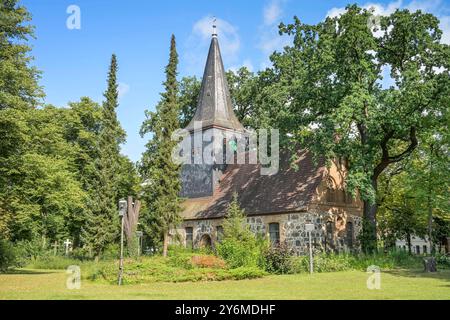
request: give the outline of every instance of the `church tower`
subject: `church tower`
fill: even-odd
[[[245,130],[234,113],[232,103],[219,46],[218,38],[214,27],[203,77],[195,115],[185,129],[189,132],[188,139],[183,141],[183,152],[191,152],[191,163],[183,165],[181,174],[182,186],[181,197],[194,198],[212,196],[215,188],[219,182],[227,165],[230,161],[230,155],[235,157],[236,149],[232,150],[236,143],[232,144],[244,136]]]

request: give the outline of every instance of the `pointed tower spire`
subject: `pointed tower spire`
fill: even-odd
[[[234,113],[230,94],[220,51],[219,44],[216,32],[216,22],[214,20],[212,37],[204,73],[196,111],[193,118],[186,128],[190,131],[194,130],[194,121],[201,121],[203,130],[213,127],[240,131],[244,131],[244,128]]]

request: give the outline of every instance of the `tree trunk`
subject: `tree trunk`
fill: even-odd
[[[433,162],[432,163],[433,151],[433,144],[432,146],[431,144],[430,149],[429,171],[428,184],[427,206],[428,208],[428,235],[429,239],[428,240],[430,244],[431,253],[434,254],[434,245],[432,239],[432,233],[433,217],[432,190],[432,186],[431,182],[432,178]]]
[[[435,252],[434,244],[432,238],[433,231],[432,230],[433,219],[432,212],[431,197],[429,193],[428,198],[428,238],[429,238],[428,240],[430,244],[431,253],[434,254]]]
[[[408,251],[410,255],[412,254],[411,241],[411,234],[408,233],[406,238],[408,247]]]
[[[163,257],[167,257],[168,245],[168,231],[164,231],[163,242]]]
[[[364,252],[369,253],[373,253],[377,248],[377,238],[376,221],[377,205],[376,201],[372,203],[367,200],[364,201],[363,216],[364,220],[363,227],[363,234],[364,234],[362,246]],[[376,179],[372,179],[372,186],[376,194],[377,191],[377,183]]]

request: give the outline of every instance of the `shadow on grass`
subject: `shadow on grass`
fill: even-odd
[[[445,281],[450,282],[450,269],[440,269],[439,268],[437,272],[424,272],[423,269],[394,269],[396,270],[391,270],[383,271],[383,272],[397,277],[420,278],[429,278],[441,280]],[[450,287],[450,283],[449,285],[445,285]]]
[[[58,273],[58,271],[40,270],[20,269],[12,269],[14,270],[9,270],[3,273],[0,273],[0,275],[36,275],[51,274]]]

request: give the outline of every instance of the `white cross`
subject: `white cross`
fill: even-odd
[[[68,239],[64,242],[65,248],[65,254],[68,255],[69,250],[69,246],[73,243]]]

